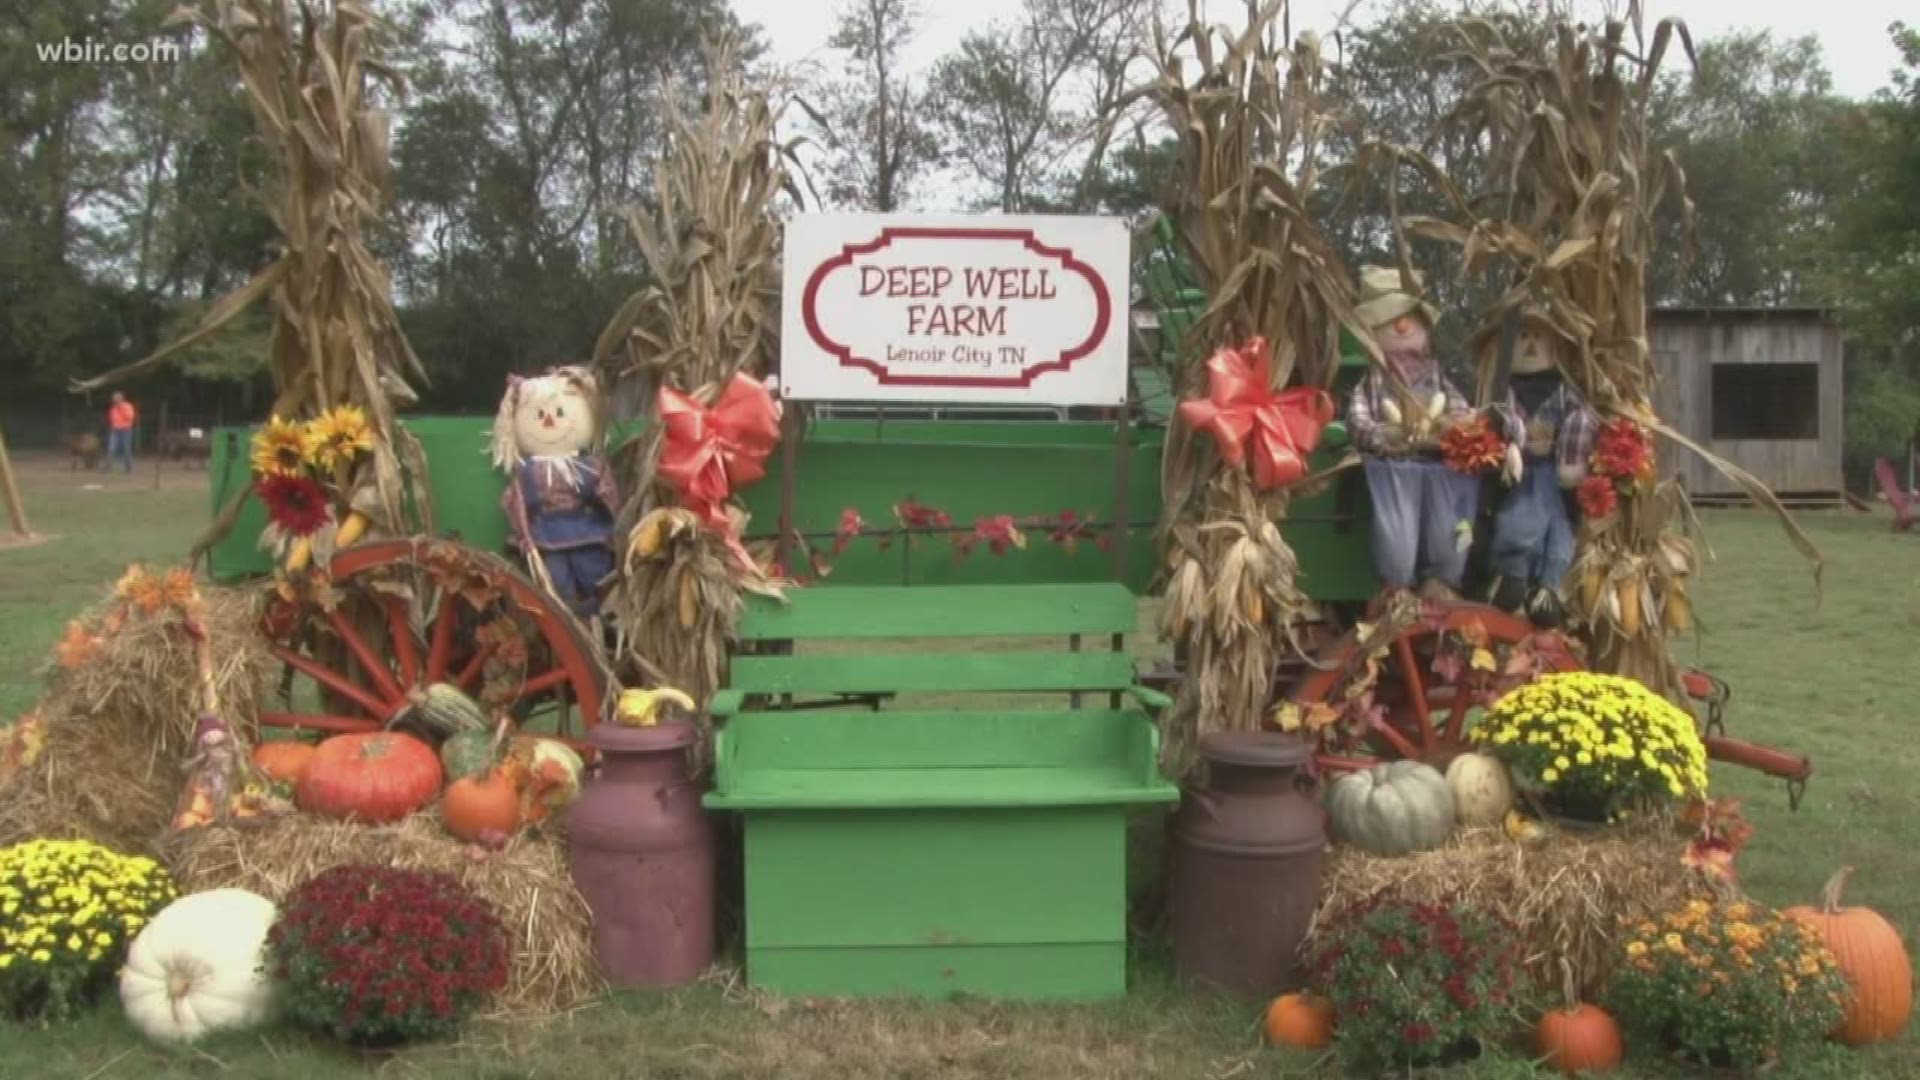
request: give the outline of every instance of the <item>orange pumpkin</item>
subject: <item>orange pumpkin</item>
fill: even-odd
[[[1265,1017],[1265,1032],[1270,1043],[1302,1049],[1321,1049],[1331,1044],[1334,1018],[1330,1002],[1309,993],[1289,993],[1276,998],[1268,1007]]]
[[[1833,954],[1855,994],[1840,1025],[1830,1036],[1851,1047],[1892,1039],[1904,1029],[1912,1011],[1912,970],[1910,958],[1897,930],[1883,917],[1867,907],[1842,907],[1842,895],[1853,868],[1844,866],[1827,882],[1819,908],[1804,905],[1787,908],[1783,914],[1815,928]]]
[[[1549,1067],[1568,1075],[1584,1072],[1603,1072],[1616,1068],[1624,1057],[1624,1046],[1621,1032],[1612,1015],[1592,1004],[1576,1003],[1569,1007],[1552,1010],[1542,1017],[1536,1032],[1536,1048]]]
[[[432,748],[418,739],[394,731],[340,735],[327,739],[316,749],[296,789],[296,802],[301,808],[326,817],[357,820],[375,824],[397,821],[427,804],[439,790],[443,776],[440,761]]]
[[[497,768],[482,777],[467,777],[456,781],[448,787],[442,801],[442,815],[449,833],[462,840],[477,843],[492,833],[504,838],[512,835],[521,825],[521,801],[519,789],[506,769]]]
[[[297,740],[276,740],[261,742],[254,750],[251,756],[252,763],[270,779],[278,783],[297,785],[304,774],[315,752],[315,747],[309,743]]]

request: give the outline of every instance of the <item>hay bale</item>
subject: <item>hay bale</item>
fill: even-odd
[[[1581,834],[1560,832],[1542,846],[1523,846],[1492,827],[1461,830],[1444,848],[1393,858],[1377,857],[1346,846],[1335,846],[1324,868],[1322,900],[1305,948],[1313,950],[1319,930],[1347,906],[1386,890],[1419,902],[1436,902],[1452,899],[1504,917],[1518,928],[1524,940],[1522,966],[1543,992],[1558,996],[1562,983],[1560,958],[1570,961],[1582,994],[1597,994],[1610,973],[1628,925],[1662,914],[1713,892],[1703,877],[1681,870],[1684,844],[1665,823],[1653,823],[1630,829],[1610,829]]]
[[[200,687],[194,643],[173,613],[113,617],[113,600],[77,620],[100,637],[83,663],[50,667],[47,691],[37,708],[46,723],[45,745],[38,758],[0,788],[0,847],[36,837],[89,839],[128,853],[153,855],[180,796],[199,704]],[[223,715],[242,738],[253,740],[259,711],[277,667],[258,626],[258,591],[202,584],[203,619],[215,663],[215,685]]]
[[[570,878],[565,840],[522,834],[497,853],[477,859],[471,847],[445,834],[436,811],[418,813],[390,826],[368,826],[293,814],[246,829],[214,825],[173,836],[162,853],[183,892],[238,886],[280,902],[296,887],[323,870],[343,864],[362,863],[449,873],[491,905],[514,937],[508,984],[495,1005],[498,1015],[542,1014],[568,1008],[598,993],[603,988],[593,957],[591,915]]]

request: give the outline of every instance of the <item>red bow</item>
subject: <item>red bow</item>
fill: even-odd
[[[725,504],[734,491],[760,480],[765,474],[765,460],[779,441],[780,408],[764,385],[745,374],[736,374],[712,407],[705,407],[689,396],[666,386],[659,389],[658,404],[663,424],[663,447],[658,471],[677,492],[682,502],[725,539],[747,567],[754,565],[739,542]]]
[[[1193,430],[1212,433],[1221,458],[1232,466],[1243,466],[1251,452],[1254,484],[1263,491],[1296,483],[1307,474],[1306,456],[1317,446],[1323,427],[1334,418],[1334,404],[1326,391],[1309,387],[1276,391],[1271,388],[1267,345],[1264,338],[1254,338],[1239,349],[1220,349],[1207,362],[1209,384],[1207,397],[1183,402],[1178,407],[1179,418]]]

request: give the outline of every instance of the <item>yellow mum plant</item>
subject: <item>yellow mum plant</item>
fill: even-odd
[[[1491,707],[1469,736],[1480,748],[1506,761],[1518,785],[1541,798],[1548,808],[1571,817],[1613,821],[1635,803],[1704,796],[1707,790],[1706,753],[1691,715],[1632,679],[1595,672],[1552,673],[1506,694]]]
[[[1627,1026],[1701,1064],[1750,1069],[1797,1045],[1816,1042],[1841,1019],[1851,991],[1836,959],[1814,929],[1747,901],[1695,901],[1663,918],[1630,926],[1609,990],[1610,1005]]]
[[[75,840],[35,840],[0,849],[0,1014],[18,1019],[71,1017],[113,979],[133,938],[158,911],[177,897],[177,889],[165,870],[150,858],[123,856],[91,842]]]

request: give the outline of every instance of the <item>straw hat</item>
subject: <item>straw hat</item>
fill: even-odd
[[[1365,265],[1360,270],[1359,297],[1354,313],[1362,325],[1371,328],[1384,325],[1416,309],[1423,315],[1430,326],[1437,322],[1439,313],[1432,305],[1403,290],[1400,271],[1396,268]],[[1412,277],[1415,290],[1424,290],[1424,275],[1415,270]]]

